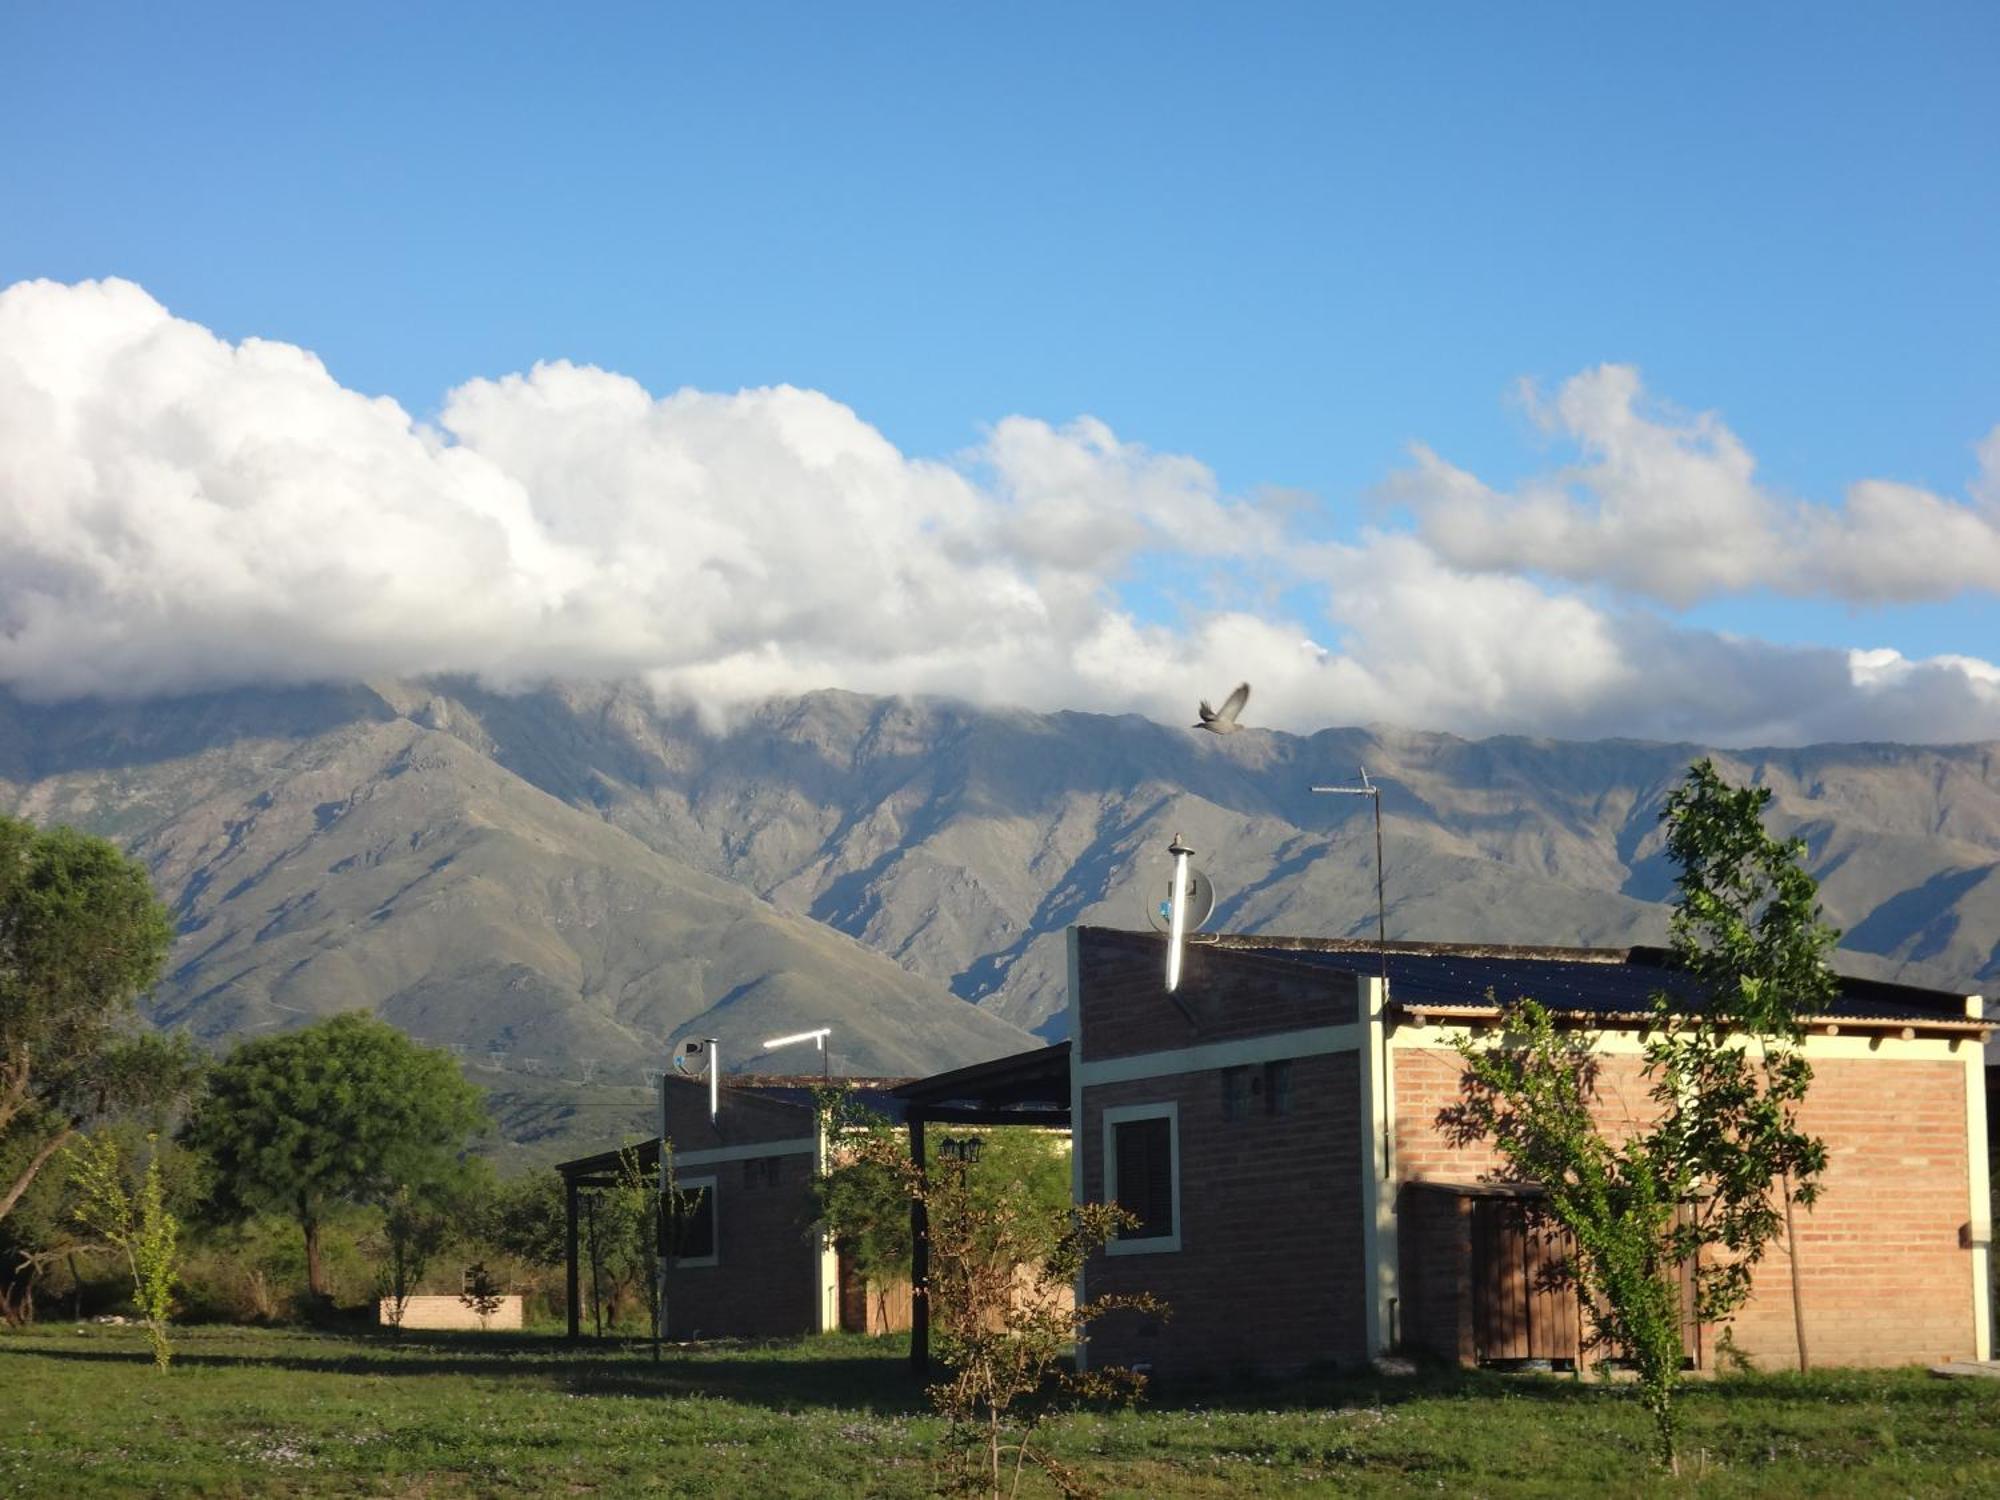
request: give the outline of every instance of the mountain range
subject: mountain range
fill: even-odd
[[[1660,806],[1692,758],[1712,752],[1726,777],[1771,787],[1773,827],[1804,839],[1849,970],[1974,991],[2000,984],[2000,745],[1837,745],[1709,752],[1692,744],[1459,737],[1374,726],[1297,736],[1251,728],[1223,739],[1130,716],[1032,712],[824,692],[770,702],[717,723],[633,685],[563,682],[507,693],[457,678],[231,692],[151,701],[38,704],[0,695],[0,809],[111,835],[147,863],[181,930],[168,975],[147,1003],[152,1018],[219,1039],[364,1007],[503,1075],[636,1086],[676,1037],[718,1036],[727,1066],[801,1070],[811,1055],[764,1052],[767,1035],[829,1023],[839,1068],[910,1074],[1019,1049],[1062,1034],[1065,926],[1078,921],[1136,927],[1165,891],[1169,840],[1182,834],[1218,892],[1212,927],[1270,933],[1368,936],[1376,926],[1374,842],[1367,799],[1314,793],[1315,784],[1352,783],[1363,766],[1380,787],[1389,934],[1424,939],[1618,944],[1663,938],[1672,878],[1661,851]]]

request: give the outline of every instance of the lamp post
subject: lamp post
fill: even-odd
[[[939,1142],[939,1154],[941,1158],[960,1163],[965,1166],[977,1165],[983,1148],[983,1139],[979,1137],[945,1138]]]
[[[823,1078],[830,1078],[830,1027],[821,1027],[816,1029],[771,1039],[762,1043],[763,1050],[770,1051],[810,1041],[814,1043],[821,1056]]]

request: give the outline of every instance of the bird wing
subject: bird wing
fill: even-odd
[[[1214,721],[1217,716],[1215,711],[1205,699],[1199,702],[1198,718],[1205,723]]]
[[[1247,682],[1238,685],[1225,701],[1218,716],[1222,719],[1233,722],[1247,703],[1250,693],[1250,687]]]

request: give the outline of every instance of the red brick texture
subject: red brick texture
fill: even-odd
[[[1160,1379],[1290,1371],[1320,1363],[1353,1364],[1365,1359],[1359,1082],[1357,1054],[1343,1053],[1294,1060],[1290,1114],[1268,1115],[1260,1093],[1240,1119],[1225,1119],[1221,1074],[1207,1071],[1085,1088],[1081,1131],[1084,1197],[1099,1202],[1104,1190],[1102,1111],[1121,1104],[1177,1103],[1182,1249],[1162,1253],[1094,1257],[1086,1270],[1086,1295],[1149,1291],[1171,1305],[1165,1322],[1127,1314],[1110,1315],[1089,1335],[1091,1364],[1145,1364]]]
[[[680,1155],[711,1149],[800,1140],[815,1135],[812,1109],[722,1087],[717,1121],[710,1125],[705,1083],[673,1079],[667,1093],[667,1134],[676,1155],[675,1175],[681,1180],[715,1178],[718,1253],[716,1266],[669,1265],[667,1276],[667,1329],[670,1337],[780,1337],[814,1332],[818,1323],[819,1245],[815,1232],[814,1153],[798,1151],[706,1164],[681,1162]]]
[[[1815,1365],[1888,1365],[1973,1356],[1974,1318],[1964,1064],[1954,1061],[1856,1060],[1819,1063],[1800,1121],[1827,1142],[1829,1158],[1818,1203],[1797,1218],[1807,1344]],[[1782,1239],[1759,1268],[1754,1299],[1734,1321],[1733,1343],[1769,1368],[1782,1367],[1797,1357],[1790,1296],[1790,1269]]]
[[[1470,1219],[1472,1201],[1447,1192],[1407,1186],[1399,1193],[1398,1240],[1400,1262],[1398,1336],[1403,1349],[1453,1363],[1471,1364],[1475,1360]]]
[[[1164,991],[1165,939],[1156,935],[1095,928],[1078,929],[1079,980],[1084,1012],[1080,1025],[1082,1061],[1092,1061],[1353,1022],[1358,1018],[1358,982],[1348,973],[1189,943],[1186,948],[1180,987],[1172,998]]]
[[[1888,1056],[1815,1061],[1815,1079],[1800,1115],[1803,1127],[1825,1139],[1830,1158],[1816,1206],[1798,1217],[1807,1342],[1814,1365],[1897,1365],[1973,1355],[1976,1335],[1969,1234],[1970,1193],[1964,1065],[1956,1061],[1897,1058],[1887,1041]],[[1398,1048],[1394,1055],[1397,1176],[1404,1182],[1473,1182],[1497,1166],[1484,1146],[1455,1149],[1436,1128],[1437,1112],[1457,1097],[1461,1066],[1452,1052]],[[1461,1227],[1447,1221],[1440,1194],[1404,1192],[1400,1240],[1406,1342],[1440,1354],[1466,1350],[1460,1307],[1442,1305],[1441,1294],[1460,1285],[1449,1242]],[[1766,1369],[1796,1362],[1788,1259],[1782,1238],[1768,1249],[1750,1302],[1733,1320],[1732,1343]],[[1607,1056],[1600,1080],[1604,1126],[1644,1118],[1649,1107],[1637,1057]],[[1702,1330],[1703,1359],[1711,1359],[1718,1330]]]
[[[666,1135],[676,1154],[773,1141],[801,1139],[815,1135],[816,1122],[812,1108],[730,1087],[726,1081],[720,1091],[716,1123],[710,1125],[706,1082],[670,1076],[667,1091]]]
[[[685,1168],[683,1178],[715,1177],[719,1262],[713,1266],[670,1265],[667,1276],[668,1330],[670,1337],[781,1337],[816,1331],[819,1256],[812,1188],[814,1157],[806,1152]]]

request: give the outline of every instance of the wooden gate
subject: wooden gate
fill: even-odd
[[[1483,1197],[1472,1202],[1471,1226],[1474,1356],[1481,1363],[1525,1360],[1578,1361],[1581,1356],[1581,1331],[1576,1289],[1563,1275],[1571,1240],[1561,1227],[1533,1213],[1528,1204],[1517,1198]]]
[[[1581,1361],[1584,1323],[1576,1289],[1563,1274],[1575,1243],[1565,1229],[1535,1211],[1533,1197],[1487,1196],[1473,1199],[1470,1220],[1473,1339],[1475,1358],[1479,1363],[1536,1360],[1575,1363]],[[1701,1328],[1694,1314],[1693,1265],[1684,1267],[1681,1280],[1683,1344],[1688,1365],[1700,1366]]]

